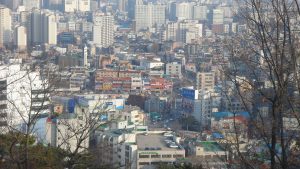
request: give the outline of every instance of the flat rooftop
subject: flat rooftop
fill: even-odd
[[[217,142],[211,141],[200,141],[202,142],[197,142],[197,145],[203,147],[205,151],[213,152],[220,151],[224,151],[224,150]]]
[[[167,141],[168,137],[166,137],[161,134],[150,134],[146,135],[142,134],[140,134],[136,136],[136,140],[138,148],[138,150],[144,150],[148,151],[155,150],[155,151],[160,150],[174,151],[183,150],[181,146],[177,144],[178,148],[173,148],[169,147],[165,141],[166,139]]]

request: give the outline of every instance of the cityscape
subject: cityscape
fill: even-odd
[[[0,169],[300,169],[300,0],[0,0]]]

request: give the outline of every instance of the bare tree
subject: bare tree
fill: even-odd
[[[243,168],[257,168],[261,163],[269,162],[271,169],[280,168],[285,169],[299,167],[299,151],[296,151],[296,143],[299,142],[300,127],[299,118],[300,113],[299,94],[299,63],[300,55],[298,47],[299,47],[299,6],[297,0],[286,1],[278,0],[247,0],[239,2],[238,18],[240,22],[244,22],[247,26],[246,30],[234,36],[227,37],[224,42],[224,48],[229,54],[230,65],[226,67],[224,72],[226,79],[234,84],[234,91],[231,95],[239,100],[250,114],[249,125],[249,138],[257,141],[248,144],[248,148],[246,153],[241,153],[239,145],[239,140],[236,136],[236,145],[231,147],[237,158]]]

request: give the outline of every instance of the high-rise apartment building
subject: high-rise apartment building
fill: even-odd
[[[197,5],[193,7],[193,19],[198,20],[206,20],[207,18],[207,6],[203,5]]]
[[[182,3],[177,3],[176,6],[176,15],[177,19],[181,20],[188,19],[192,19],[193,13],[193,3],[184,2]]]
[[[37,10],[33,10],[30,15],[28,21],[28,29],[27,27],[28,34],[28,38],[29,44],[38,44],[42,43],[42,21],[41,17],[42,17],[41,11],[36,9]]]
[[[167,24],[166,33],[166,40],[169,41],[176,41],[176,37],[178,29],[178,23],[176,22],[171,22]]]
[[[56,45],[57,43],[57,27],[56,18],[54,14],[48,13],[44,13],[42,17],[43,23],[43,43],[51,45]]]
[[[14,43],[15,47],[19,50],[26,50],[27,46],[27,34],[26,27],[24,26],[18,26],[15,28],[14,35]]]
[[[90,11],[90,0],[64,0],[64,12],[72,12],[79,11],[83,12]]]
[[[12,22],[11,13],[10,9],[3,6],[0,6],[0,48],[1,48],[5,45],[10,43],[11,41],[11,30]]]
[[[29,70],[26,65],[22,66],[20,60],[15,60],[8,65],[1,65],[0,68],[0,131],[8,131],[12,126],[16,129],[24,130],[23,125],[27,123],[30,115],[35,114],[41,114],[48,113],[48,106],[49,104],[47,90],[48,85],[46,80],[42,80],[39,72]]]
[[[214,9],[213,12],[213,19],[212,17],[213,21],[212,23],[216,25],[219,24],[223,24],[224,22],[224,17],[223,10],[221,9]]]
[[[49,9],[54,10],[63,10],[63,0],[48,0],[48,4],[47,4]]]
[[[204,91],[213,90],[215,86],[215,76],[214,72],[198,72],[196,76],[196,86],[197,90],[202,91]]]
[[[164,24],[165,24],[166,19],[165,16],[165,12],[166,8],[165,5],[159,4],[151,4],[153,3],[145,4],[141,1],[143,0],[137,0],[135,7],[135,22],[136,20],[135,30],[138,31],[142,29],[153,28],[151,27],[156,26],[158,27]]]
[[[52,13],[48,11],[35,10],[31,12],[28,28],[28,40],[30,44],[46,44],[55,45],[57,42],[57,27],[56,16]]]
[[[24,5],[26,10],[29,10],[27,11],[34,9],[32,8],[39,9],[41,8],[41,0],[23,0],[23,5]]]
[[[3,4],[9,8],[14,11],[18,8],[22,1],[23,0],[2,0],[2,4]],[[1,3],[1,0],[0,1]]]
[[[128,7],[128,0],[118,0],[118,10],[122,12],[123,12],[127,11]]]
[[[94,21],[93,30],[93,40],[94,44],[95,44],[102,47],[108,47],[114,43],[114,19],[112,15],[110,14],[98,13],[94,13],[93,16],[93,23]]]
[[[224,31],[224,14],[222,9],[214,9],[213,11],[212,26],[212,32],[217,33],[223,33]]]

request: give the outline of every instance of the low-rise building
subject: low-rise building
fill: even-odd
[[[150,168],[155,168],[155,166],[162,163],[171,164],[177,160],[185,157],[185,151],[183,147],[171,139],[170,139],[162,134],[153,134],[145,135],[141,134],[136,137],[137,150],[136,155],[137,153],[137,169]]]
[[[82,98],[74,97],[61,97],[57,96],[51,98],[53,105],[53,110],[46,122],[45,132],[46,136],[45,142],[52,146],[61,148],[69,152],[82,152],[86,150],[89,146],[90,133],[89,132],[90,129],[96,121],[92,122],[89,116],[87,101]]]
[[[176,62],[171,62],[173,63],[167,63],[166,66],[166,70],[165,68],[166,72],[166,76],[167,75],[171,77],[175,77],[180,78],[182,77],[181,68],[181,64],[180,64]]]

